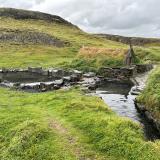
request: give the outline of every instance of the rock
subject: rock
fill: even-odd
[[[57,90],[61,88],[59,85],[54,85],[54,89]]]
[[[71,76],[66,76],[68,77],[63,77],[64,82],[71,82]]]
[[[130,94],[133,95],[139,95],[141,93],[137,91],[138,92],[134,91],[131,91]]]
[[[73,74],[79,77],[80,78],[81,78],[83,73],[82,72],[77,70],[73,70]]]
[[[136,103],[136,107],[139,111],[144,113],[146,110],[145,106],[136,102],[135,105]],[[135,101],[137,101],[136,99]]]
[[[42,67],[28,67],[28,71],[32,73],[37,73],[41,74],[43,70]]]
[[[53,77],[58,78],[63,78],[64,74],[64,71],[60,69],[55,69],[51,71]]]
[[[49,76],[49,71],[48,70],[44,70],[40,73],[44,76]]]
[[[52,83],[54,83],[54,85],[62,86],[64,82],[63,79],[59,79],[61,80],[56,80]]]
[[[94,72],[91,72],[83,74],[83,77],[88,78],[95,77],[96,75]]]
[[[17,83],[14,83],[14,87],[19,87],[21,85],[18,81]]]
[[[150,112],[146,111],[145,110],[145,115],[150,122],[153,122],[154,120],[154,119],[151,114]]]
[[[90,84],[88,88],[90,90],[96,90],[97,86],[95,83],[94,84]]]
[[[71,82],[78,82],[80,79],[80,77],[76,75],[71,75]]]
[[[11,88],[14,87],[14,84],[9,82],[2,82],[1,84],[0,82],[0,86]]]
[[[1,72],[2,70],[2,73],[7,73],[9,70],[5,68],[2,68]]]

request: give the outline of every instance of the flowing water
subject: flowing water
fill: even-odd
[[[131,94],[131,88],[133,87],[130,83],[126,84],[115,83],[111,82],[107,82],[103,84],[97,89],[96,94],[98,94],[111,109],[119,115],[123,117],[127,117],[141,124],[144,130],[144,134],[147,140],[151,140],[160,139],[160,135],[156,128],[154,127],[152,123],[148,122],[144,116],[137,111],[135,104],[135,100],[136,96],[132,95]]]

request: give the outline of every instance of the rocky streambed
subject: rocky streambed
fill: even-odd
[[[40,67],[38,68],[33,68],[29,67],[28,69],[4,69],[4,68],[0,70],[0,86],[5,87],[32,92],[42,92],[55,90],[68,87],[75,85],[80,85],[84,89],[89,89],[93,90],[96,89],[97,85],[100,81],[100,78],[96,77],[96,74],[92,72],[86,73],[76,70],[70,70],[70,71],[59,69],[48,69],[46,70]]]

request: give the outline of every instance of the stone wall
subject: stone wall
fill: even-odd
[[[136,65],[137,74],[138,73],[143,73],[149,71],[153,69],[153,65],[151,64],[146,64],[144,65]]]
[[[153,69],[153,65],[151,64],[148,64],[144,65],[137,65],[130,67],[125,67],[119,68],[121,67],[113,68],[105,67],[100,69],[98,73],[100,77],[101,76],[102,76],[106,78],[116,79],[123,80],[128,80],[133,77],[137,74],[146,72],[152,69]]]

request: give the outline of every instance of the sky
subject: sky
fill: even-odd
[[[160,0],[25,0],[0,0],[0,7],[8,7],[26,9],[31,10],[40,11],[60,16],[78,26],[86,32],[97,33],[115,34],[127,36],[155,37],[160,38]]]

